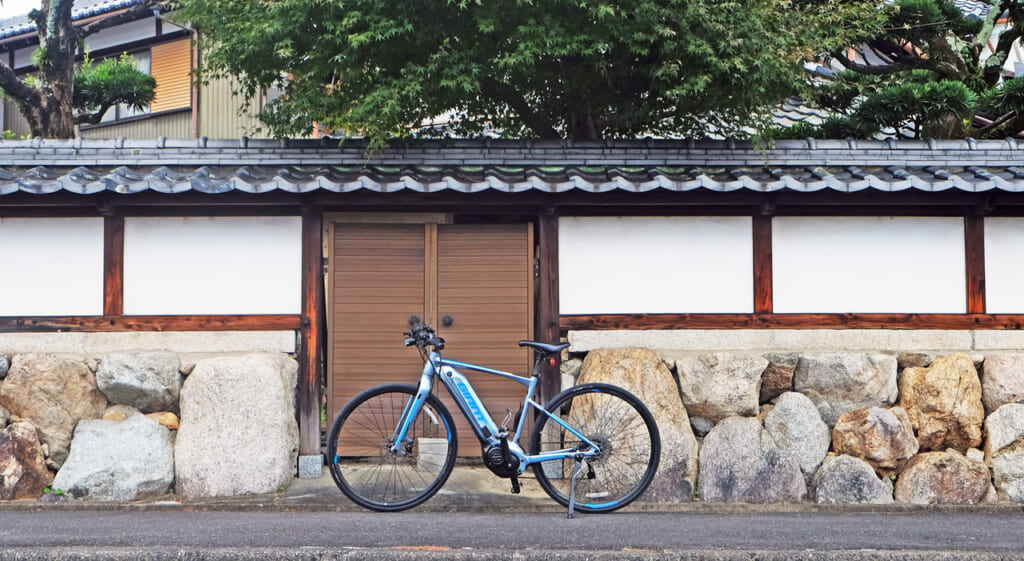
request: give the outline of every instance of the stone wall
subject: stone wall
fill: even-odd
[[[668,422],[672,436],[664,447],[662,462],[670,467],[671,482],[659,481],[658,492],[646,500],[691,500],[762,503],[808,501],[826,504],[866,503],[971,504],[1000,501],[1024,504],[1024,354],[1004,351],[979,352],[843,352],[770,350],[766,351],[656,351],[634,348],[592,348],[581,352],[578,344],[575,352],[563,358],[563,386],[582,379],[623,385],[647,401],[660,425]],[[663,390],[667,378],[676,382],[674,399],[666,403]],[[642,380],[626,371],[644,371]]]
[[[35,498],[58,500],[69,497],[105,501],[128,501],[178,493],[184,499],[277,491],[292,482],[298,450],[298,430],[294,408],[297,380],[297,362],[286,353],[268,352],[200,356],[170,352],[112,352],[96,356],[31,352],[0,354],[0,480],[0,500]]]

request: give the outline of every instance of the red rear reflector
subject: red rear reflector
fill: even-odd
[[[551,357],[549,361],[549,363],[551,366],[555,366],[556,364],[556,359],[553,357]]]

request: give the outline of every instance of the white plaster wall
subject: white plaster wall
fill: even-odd
[[[156,24],[154,18],[145,18],[110,28],[86,38],[85,42],[87,50],[97,50],[133,42],[155,36]],[[164,33],[177,29],[174,27],[168,27],[165,21]]]
[[[103,315],[103,219],[97,218],[0,218],[0,316],[46,316]]]
[[[753,310],[752,222],[750,217],[562,217],[559,221],[559,297],[561,314],[641,313],[749,313]]]
[[[966,309],[966,291],[963,220],[959,218],[883,217],[775,217],[773,222],[773,308],[775,313],[964,313]]]
[[[299,313],[301,305],[301,217],[179,217],[175,218],[126,218],[125,223],[125,255],[124,308],[127,315],[174,314],[254,314]]]
[[[985,218],[985,261],[986,311],[990,313],[1024,313],[1024,218],[990,218]]]

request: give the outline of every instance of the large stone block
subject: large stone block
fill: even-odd
[[[992,470],[995,487],[1000,498],[1024,504],[1024,404],[1010,403],[1002,406],[986,418],[985,425],[986,432],[985,451],[985,461]]]
[[[767,503],[800,501],[807,495],[806,483],[797,461],[781,452],[772,438],[756,418],[742,417],[730,417],[718,423],[706,436],[701,447],[699,458],[699,489],[701,499],[708,502],[730,502]]]
[[[982,386],[972,360],[967,355],[959,353],[935,360],[928,368],[911,367],[904,370],[900,379],[900,405],[907,413],[917,433],[917,438],[921,450],[942,450],[951,447],[962,452],[980,445],[982,436],[981,426],[984,420],[984,409],[982,403]]]
[[[793,377],[799,357],[798,353],[785,353],[783,354],[773,354],[766,357],[769,363],[763,374],[760,389],[759,403],[763,404],[773,400],[786,392],[792,391],[793,385]]]
[[[820,416],[816,407],[805,395],[788,391],[780,396],[776,405],[764,418],[764,427],[774,440],[782,454],[793,458],[797,461],[808,482],[826,457],[831,443],[831,432]]]
[[[903,466],[919,449],[908,415],[902,408],[896,407],[889,409],[873,407],[852,411],[841,416],[833,429],[833,450],[836,454],[853,456],[865,460],[883,476],[899,471]]]
[[[188,499],[274,492],[290,484],[295,472],[298,453],[298,432],[294,405],[297,377],[297,363],[287,356],[275,354],[250,354],[212,358],[199,361],[181,388],[181,422],[176,441],[175,454],[176,488],[179,495]]]
[[[651,486],[644,496],[645,501],[691,500],[697,476],[697,442],[690,425],[688,414],[682,403],[674,378],[657,353],[649,349],[637,348],[601,349],[588,352],[577,383],[602,382],[617,385],[636,395],[650,410],[659,429],[662,447],[661,459],[658,471]]]
[[[755,416],[758,412],[761,377],[770,363],[766,358],[756,355],[725,353],[709,353],[678,358],[675,362],[683,403],[689,413],[715,422],[731,416]]]
[[[895,486],[895,497],[897,501],[918,504],[977,504],[983,502],[991,486],[991,478],[988,468],[983,462],[969,459],[957,450],[950,449],[946,451],[927,452],[916,455],[908,462],[900,474]]]
[[[827,457],[813,477],[814,500],[819,504],[893,504],[893,487],[889,478],[879,478],[872,467],[866,462],[860,459],[845,455]]]
[[[0,500],[34,499],[41,496],[54,476],[47,468],[41,444],[35,427],[25,422],[16,422],[0,430]]]
[[[106,355],[102,360],[96,375],[98,387],[111,403],[127,405],[134,407],[145,413],[161,411],[177,411],[180,387],[183,377],[180,372],[180,360],[176,354],[163,352],[152,353],[123,353]]]
[[[38,429],[42,443],[48,448],[50,458],[58,467],[65,460],[75,425],[81,420],[99,418],[103,413],[107,405],[106,399],[97,387],[94,373],[84,361],[66,359],[44,354],[24,354],[15,356],[7,377],[0,386],[0,405],[8,409],[15,420],[27,420]]]
[[[156,422],[141,415],[133,415],[122,421],[102,420],[83,420],[77,425],[68,458],[54,479],[53,487],[72,497],[97,501],[128,501],[165,495],[171,491],[174,479],[174,455],[170,431]]]
[[[888,355],[856,353],[825,353],[801,355],[794,373],[794,390],[808,396],[818,408],[824,421],[830,426],[834,426],[839,417],[847,412],[868,407],[894,404],[898,395],[896,358]]]
[[[985,358],[982,379],[982,398],[986,414],[990,414],[1008,403],[1018,403],[1024,401],[1024,353],[991,354]]]

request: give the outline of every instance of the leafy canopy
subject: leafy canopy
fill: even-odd
[[[756,115],[794,92],[801,79],[802,63],[824,49],[840,48],[880,22],[874,3],[851,0],[477,0],[419,1],[397,0],[179,0],[177,18],[198,29],[204,54],[202,78],[234,77],[250,102],[273,85],[283,89],[283,95],[268,103],[261,117],[276,136],[309,134],[314,122],[327,128],[378,138],[413,134],[473,136],[492,129],[508,136],[590,139],[660,135],[738,134],[759,123]],[[444,125],[422,128],[440,116],[449,116]]]

